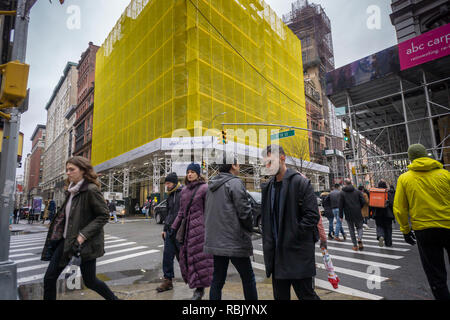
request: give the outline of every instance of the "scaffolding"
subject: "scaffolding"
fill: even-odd
[[[345,151],[350,166],[355,168],[354,182],[358,184],[376,186],[379,180],[384,179],[390,184],[396,185],[397,180],[401,173],[405,172],[409,163],[407,151],[410,144],[421,143],[426,147],[431,157],[443,163],[444,168],[448,169],[450,158],[449,120],[450,110],[450,96],[448,88],[450,84],[450,57],[448,56],[416,67],[390,74],[374,80],[334,92],[329,97],[335,106],[345,107],[346,113],[342,119],[351,130],[351,149]],[[338,68],[333,76],[340,73]]]

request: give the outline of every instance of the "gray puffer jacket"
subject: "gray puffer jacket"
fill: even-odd
[[[237,177],[229,173],[221,173],[217,176],[213,177],[210,181],[206,198],[205,215],[205,237],[204,252],[212,255],[232,257],[248,257],[253,255],[253,248],[251,239],[252,221],[252,214],[251,205],[243,182]]]

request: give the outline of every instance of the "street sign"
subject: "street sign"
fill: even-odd
[[[271,140],[276,140],[293,136],[295,136],[295,132],[294,130],[290,130],[288,131],[282,132],[275,134],[271,135]]]

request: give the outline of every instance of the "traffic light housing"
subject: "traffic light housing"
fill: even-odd
[[[356,175],[356,168],[354,167],[352,167],[352,174],[355,175]]]
[[[226,130],[222,130],[222,140],[223,144],[226,144],[227,142],[227,134]]]
[[[344,141],[350,141],[350,130],[347,128],[345,128],[344,131]]]
[[[11,61],[5,64],[0,65],[0,71],[2,75],[2,80],[0,92],[0,109],[16,107],[26,98],[27,94],[27,89],[29,69],[29,65],[22,63],[18,61]]]
[[[201,167],[203,168],[201,169],[205,169],[206,167],[206,161],[203,160],[202,163]]]

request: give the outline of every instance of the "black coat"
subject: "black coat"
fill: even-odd
[[[395,194],[396,193],[392,190],[388,190],[388,203],[386,207],[387,208],[382,208],[374,207],[373,210],[375,214],[374,220],[375,219],[377,223],[392,223],[392,220],[396,219],[395,218],[393,212],[393,205]]]
[[[273,231],[273,221],[271,213],[274,196],[274,176],[262,189],[262,204],[261,208],[262,220],[262,230],[264,259],[267,277],[272,276],[277,279],[302,279],[316,276],[315,261],[315,243],[318,239],[318,231],[317,227],[320,217],[315,194],[309,180],[292,169],[288,169],[283,179],[280,194],[279,213],[280,211],[278,236],[276,240]]]
[[[74,253],[74,246],[80,233],[84,235],[86,239],[82,246],[81,253],[82,260],[87,261],[100,257],[104,255],[104,232],[103,227],[108,222],[109,216],[108,208],[105,200],[100,190],[96,185],[85,180],[81,186],[79,192],[72,198],[71,211],[69,218],[66,238],[64,242],[64,246],[63,255],[60,261],[60,266],[63,267],[67,265],[71,257]],[[51,222],[42,254],[41,260],[46,261],[50,261],[55,249],[55,242],[61,240],[65,223],[65,208],[70,195],[66,191],[66,198],[63,204],[58,211],[56,216]],[[57,240],[51,240],[52,238]]]
[[[354,188],[352,184],[351,186],[346,186],[342,189],[340,199],[339,212],[340,218],[344,218],[344,212],[345,214],[345,220],[357,223],[363,221],[363,217],[360,209],[364,206],[365,202],[363,195],[360,191]]]
[[[176,190],[172,192],[169,196],[167,200],[167,215],[164,221],[164,232],[169,232],[170,228],[178,214],[180,203],[180,197],[183,187],[181,184],[180,187]]]
[[[324,216],[327,218],[332,218],[334,217],[331,206],[331,198],[329,193],[322,193],[321,195],[322,205],[323,209],[324,207]]]

